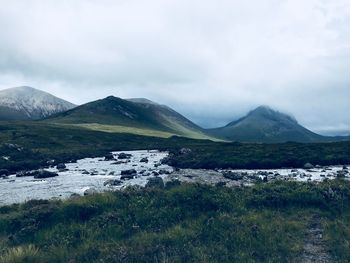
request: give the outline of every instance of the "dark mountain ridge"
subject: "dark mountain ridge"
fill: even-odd
[[[209,129],[208,133],[214,136],[227,140],[244,142],[273,143],[278,143],[290,141],[299,142],[305,142],[309,143],[314,142],[335,141],[345,139],[340,137],[328,137],[317,134],[300,125],[294,117],[278,111],[274,110],[267,106],[261,106],[251,111],[245,116],[224,126],[219,128]]]
[[[45,120],[49,122],[69,124],[97,124],[121,126],[125,127],[166,132],[170,134],[194,138],[204,138],[209,139],[210,137],[206,135],[204,129],[203,129],[169,107],[155,103],[151,101],[143,99],[135,99],[125,100],[117,97],[109,96],[109,97],[82,105],[68,111],[54,115]]]
[[[245,116],[222,127],[211,129],[204,129],[169,107],[144,98],[123,99],[112,96],[87,103],[77,107],[73,104],[56,97],[48,93],[29,87],[19,87],[0,91],[0,120],[38,120],[43,119],[44,122],[72,125],[76,125],[97,130],[114,132],[133,133],[144,135],[169,137],[175,135],[192,138],[246,142],[267,143],[278,143],[291,141],[308,143],[350,140],[350,136],[323,136],[313,132],[300,125],[295,118],[287,114],[274,110],[267,106],[261,106],[251,111]]]

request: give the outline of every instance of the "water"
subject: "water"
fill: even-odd
[[[268,181],[277,180],[300,181],[304,182],[309,181],[314,181],[319,182],[327,178],[332,179],[336,178],[339,171],[345,171],[345,177],[349,179],[350,175],[347,169],[343,169],[343,166],[334,166],[314,168],[309,170],[301,169],[246,170],[231,170],[232,172],[244,175],[242,179],[238,180],[234,180],[226,178],[222,175],[229,170],[211,170],[189,169],[181,170],[175,172],[173,168],[160,162],[168,153],[155,150],[151,151],[127,151],[123,153],[132,154],[128,162],[117,164],[112,164],[116,161],[104,161],[105,157],[97,158],[85,158],[73,163],[66,164],[67,171],[62,172],[58,172],[56,168],[48,168],[47,171],[57,172],[60,176],[44,179],[35,179],[32,177],[17,177],[13,174],[7,179],[0,179],[0,205],[25,202],[31,199],[49,199],[58,198],[62,199],[70,197],[73,194],[83,195],[87,189],[93,189],[98,192],[118,190],[133,185],[145,186],[149,178],[154,176],[151,172],[165,171],[171,175],[164,174],[160,175],[165,181],[174,180],[178,180],[182,182],[206,184],[214,185],[223,182],[228,187],[237,187],[245,185],[252,185],[257,182],[257,179],[262,179],[267,176]],[[137,175],[134,179],[126,180],[122,180],[121,184],[117,186],[113,186],[105,185],[105,182],[111,179],[120,179],[122,170],[128,170],[133,169],[137,170]],[[139,162],[144,157],[148,159],[148,163]],[[112,152],[115,157],[122,152]],[[141,171],[146,171],[141,175]]]
[[[50,168],[45,170],[59,173],[59,176],[45,179],[35,179],[32,177],[17,177],[13,174],[7,179],[0,179],[0,205],[24,202],[31,199],[41,199],[64,198],[70,197],[73,194],[83,195],[84,191],[90,188],[100,192],[104,191],[120,189],[128,186],[135,185],[143,186],[147,183],[147,179],[153,175],[143,176],[139,175],[135,178],[130,180],[124,180],[120,186],[105,186],[103,183],[110,179],[120,179],[120,174],[122,170],[135,169],[138,173],[143,170],[150,174],[153,171],[165,170],[171,172],[172,168],[166,165],[161,165],[160,160],[167,156],[167,152],[151,151],[130,151],[125,153],[131,154],[130,162],[116,165],[111,163],[115,161],[104,161],[104,158],[85,158],[73,163],[66,164],[68,171],[62,172],[58,172],[56,168]],[[145,157],[149,159],[149,163],[141,163],[140,160]],[[95,175],[86,174],[82,174],[85,170]],[[112,152],[116,155],[121,152]],[[112,171],[115,175],[110,175]],[[157,168],[153,165],[159,165]]]

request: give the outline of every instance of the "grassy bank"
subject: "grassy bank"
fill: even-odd
[[[350,141],[346,142],[310,144],[293,143],[275,144],[250,144],[215,142],[207,140],[197,140],[178,137],[164,138],[135,135],[124,133],[115,133],[94,131],[78,127],[72,127],[34,122],[0,122],[0,169],[7,169],[13,171],[24,169],[32,169],[46,165],[48,161],[53,159],[58,163],[86,157],[101,156],[110,151],[145,149],[153,149],[168,150],[173,153],[170,164],[183,168],[269,168],[292,167],[301,167],[308,162],[321,165],[350,164]],[[187,154],[179,154],[179,150],[184,147],[192,150]]]
[[[19,205],[14,205],[0,208],[0,262],[294,262],[298,262],[298,258],[303,251],[304,237],[311,219],[316,215],[321,219],[329,252],[338,262],[349,262],[350,214],[350,182],[338,180],[322,183],[318,185],[287,182],[278,182],[270,184],[262,184],[249,188],[233,189],[195,185],[168,186],[164,189],[132,189],[122,192],[107,193],[61,201],[33,201]]]

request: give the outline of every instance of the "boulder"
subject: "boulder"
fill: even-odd
[[[143,163],[148,163],[149,161],[147,157],[145,157],[141,159],[140,162]]]
[[[137,174],[137,171],[134,169],[128,169],[130,170],[125,170],[121,171],[121,180],[129,179],[133,179]]]
[[[84,191],[84,196],[92,195],[97,193],[97,190],[93,188],[90,188]]]
[[[347,171],[345,170],[339,170],[341,171],[337,171],[337,176],[336,174],[337,178],[343,178],[347,175]]]
[[[115,160],[114,155],[112,153],[108,153],[110,154],[105,155],[104,160],[106,161],[110,161]]]
[[[181,148],[179,151],[180,154],[183,155],[187,155],[192,153],[192,150],[188,148]]]
[[[113,165],[117,165],[127,163],[123,161],[117,161],[110,164]]]
[[[57,163],[56,169],[61,170],[62,170],[66,169],[66,165],[63,163],[59,163],[58,165]]]
[[[36,171],[34,175],[34,178],[37,179],[41,179],[54,177],[58,176],[58,174],[53,172],[51,172],[44,170],[38,170],[40,171]]]
[[[0,169],[0,177],[6,177],[11,173],[7,170],[5,169]]]
[[[238,172],[226,171],[222,173],[223,177],[231,180],[241,180],[245,177],[240,173]]]
[[[131,154],[121,153],[119,154],[118,155],[118,159],[127,159],[131,158],[132,155]]]
[[[104,186],[108,186],[106,185],[113,186],[118,186],[122,184],[122,181],[114,179],[109,179],[111,180],[108,180],[104,182]]]
[[[148,188],[164,188],[164,183],[162,178],[160,177],[152,177],[150,178],[149,178],[147,183],[145,187]]]
[[[304,169],[313,169],[314,167],[311,163],[307,163],[304,165]]]

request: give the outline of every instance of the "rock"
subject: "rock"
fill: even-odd
[[[192,153],[192,150],[188,148],[182,148],[179,150],[179,154],[183,155],[187,155]]]
[[[16,173],[16,177],[20,177],[33,176],[34,175],[32,171],[21,171]]]
[[[245,177],[240,173],[238,172],[226,171],[222,173],[223,177],[231,180],[241,180]]]
[[[134,169],[131,169],[127,170],[123,170],[121,171],[121,175],[126,175],[137,174],[137,171]]]
[[[106,185],[113,186],[118,186],[122,184],[122,181],[114,179],[109,179],[111,180],[108,180],[104,182],[104,186],[108,186]]]
[[[156,176],[159,176],[159,173],[155,171],[153,171],[152,174]]]
[[[41,179],[54,177],[58,176],[58,174],[53,172],[51,172],[44,170],[38,170],[40,171],[36,171],[34,175],[34,178],[37,179]]]
[[[304,169],[313,169],[314,167],[311,163],[307,163],[304,165]]]
[[[93,188],[90,188],[84,191],[84,196],[87,196],[92,195],[97,193],[97,190]]]
[[[108,176],[109,175],[115,175],[115,173],[116,172],[113,171],[109,172]]]
[[[69,196],[72,198],[76,198],[81,196],[77,193],[74,193]]]
[[[0,169],[0,177],[7,177],[10,173],[7,169]]]
[[[147,157],[145,157],[141,159],[140,162],[143,163],[148,163],[149,161]]]
[[[89,172],[85,170],[86,171],[84,171],[81,173],[85,175],[90,174]]]
[[[58,165],[57,163],[56,169],[61,170],[66,169],[66,165],[63,163],[59,163]]]
[[[123,161],[117,161],[110,164],[113,165],[117,165],[127,163]]]
[[[343,168],[343,170],[348,170],[348,167],[344,165]]]
[[[162,170],[158,170],[160,171],[158,172],[160,175],[165,174],[170,174],[170,172],[164,169],[160,169]]]
[[[145,187],[148,188],[164,188],[164,183],[162,178],[160,177],[152,177],[150,178],[149,178],[147,183]]]
[[[137,174],[137,171],[134,169],[128,169],[130,170],[125,170],[121,171],[121,180],[129,179],[133,179]]]
[[[345,170],[339,170],[341,171],[337,171],[337,176],[336,174],[337,178],[343,178],[347,175],[347,171]]]
[[[119,154],[118,155],[118,159],[127,159],[131,158],[132,155],[131,154],[121,153]]]
[[[110,154],[105,155],[104,160],[106,161],[110,161],[115,160],[114,155],[112,153],[108,153]]]

